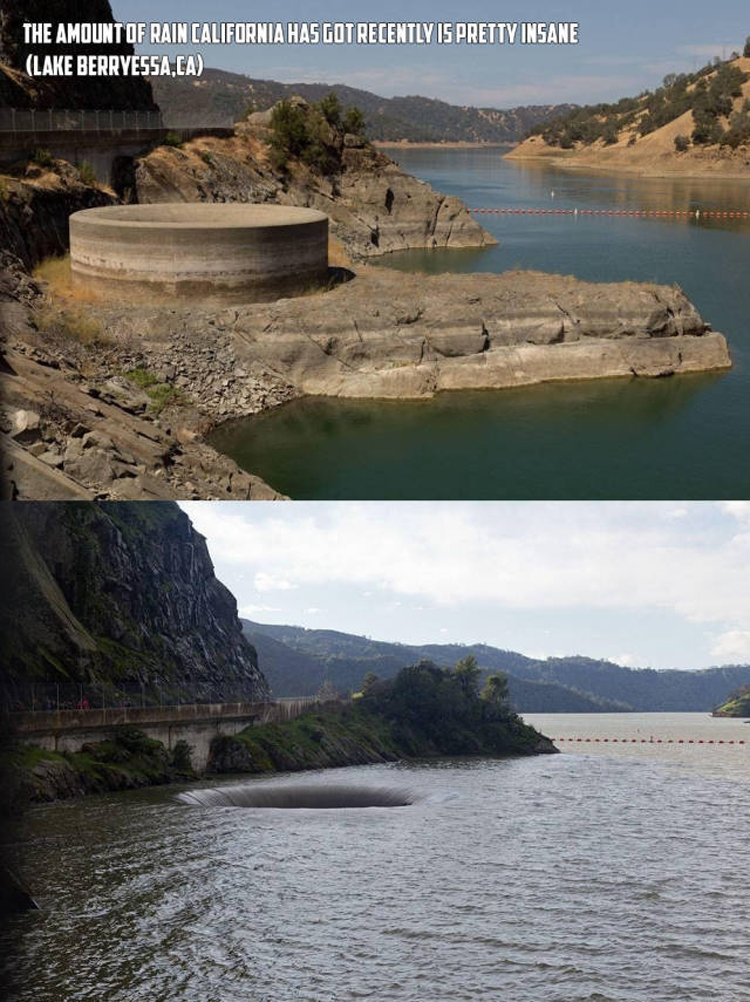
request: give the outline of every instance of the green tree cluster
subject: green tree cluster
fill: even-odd
[[[481,670],[473,656],[469,655],[451,668],[443,668],[426,659],[404,668],[394,678],[384,681],[368,677],[359,705],[386,718],[393,728],[398,742],[416,754],[427,745],[439,754],[500,754],[526,740],[532,742],[534,733],[509,707],[507,679],[502,673],[490,674],[480,694],[479,688]]]
[[[340,169],[345,133],[351,133],[362,137],[364,133],[364,116],[360,110],[352,107],[344,111],[336,94],[332,92],[318,102],[308,103],[294,100],[283,100],[276,104],[271,117],[270,154],[272,165],[279,170],[286,169],[290,159],[299,159],[315,172],[325,175],[336,173]]]

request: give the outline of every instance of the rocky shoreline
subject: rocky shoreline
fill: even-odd
[[[339,174],[323,177],[299,162],[279,174],[268,162],[266,113],[238,128],[233,138],[204,137],[177,147],[161,146],[134,161],[119,198],[146,202],[270,202],[311,206],[330,214],[333,258],[328,288],[295,298],[230,306],[207,301],[187,306],[150,301],[127,304],[85,296],[58,277],[47,286],[29,273],[46,255],[65,251],[68,214],[83,206],[117,202],[116,194],[85,182],[73,166],[57,160],[51,169],[28,162],[7,179],[0,204],[0,325],[5,341],[5,363],[0,375],[6,497],[41,499],[275,499],[283,495],[209,446],[205,437],[225,420],[248,417],[305,395],[394,399],[427,397],[445,390],[504,388],[558,380],[667,375],[730,368],[726,339],[711,330],[679,289],[636,283],[594,284],[563,276],[532,273],[421,275],[370,266],[366,259],[406,248],[479,247],[495,243],[457,198],[440,195],[355,136],[341,139]]]
[[[259,304],[198,308],[89,302],[81,314],[95,332],[86,344],[69,328],[82,318],[59,304],[51,308],[38,283],[29,278],[20,264],[6,259],[0,302],[8,338],[5,370],[0,376],[4,397],[5,466],[12,496],[44,499],[97,497],[111,499],[164,498],[273,499],[282,495],[211,448],[204,437],[224,420],[247,417],[304,395],[401,399],[427,397],[444,390],[513,387],[549,381],[617,377],[665,377],[676,373],[727,369],[731,364],[725,338],[712,330],[678,288],[632,283],[592,285],[571,277],[526,273],[425,276],[360,265],[354,279],[317,294]]]

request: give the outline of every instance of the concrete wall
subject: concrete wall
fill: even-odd
[[[157,294],[174,298],[214,298],[224,301],[260,301],[303,292],[326,281],[328,269],[328,216],[315,210],[285,206],[226,203],[163,203],[144,205],[111,206],[74,213],[70,218],[71,275],[74,283],[112,297],[138,301]]]
[[[0,162],[10,163],[27,158],[37,149],[47,150],[56,158],[62,159],[80,167],[85,162],[91,166],[98,183],[109,184],[113,181],[113,165],[120,157],[134,157],[142,154],[153,146],[163,142],[169,131],[176,131],[184,141],[195,135],[232,135],[233,129],[221,128],[172,129],[146,130],[129,129],[113,133],[91,130],[65,131],[40,129],[33,132],[0,132]]]
[[[199,772],[205,770],[209,757],[211,741],[218,735],[236,735],[250,725],[292,719],[317,702],[313,697],[262,703],[231,703],[125,708],[25,712],[12,714],[10,720],[17,739],[23,744],[32,744],[50,751],[79,751],[84,744],[99,742],[116,735],[118,728],[133,727],[161,742],[170,752],[181,739],[190,744],[193,767]]]

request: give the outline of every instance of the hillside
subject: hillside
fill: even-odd
[[[77,503],[32,502],[4,507],[5,529],[3,565],[13,585],[2,606],[2,703],[28,706],[32,697],[44,705],[52,695],[72,705],[85,695],[92,703],[106,693],[134,693],[140,699],[190,699],[262,698],[267,690],[254,650],[241,633],[234,596],[216,579],[204,539],[194,530],[187,516],[172,502]]]
[[[536,659],[483,644],[465,645],[409,645],[384,642],[328,630],[308,630],[294,626],[263,625],[242,619],[243,630],[258,652],[259,660],[274,695],[314,695],[327,679],[337,691],[344,693],[358,689],[368,671],[388,679],[405,666],[426,658],[444,667],[472,654],[485,675],[499,670],[508,676],[511,705],[519,712],[708,711],[723,702],[731,690],[750,681],[750,665],[721,666],[698,671],[638,669],[626,668],[608,661],[579,657]]]
[[[634,97],[626,97],[615,103],[586,106],[534,127],[527,139],[507,155],[509,159],[551,158],[565,166],[634,171],[645,174],[682,173],[750,177],[750,58],[749,54],[726,62],[713,62],[695,73],[671,74],[665,77],[661,87]]]
[[[731,693],[728,699],[720,706],[714,710],[714,716],[729,717],[743,717],[750,718],[750,684],[746,684]]]
[[[524,106],[507,110],[454,106],[442,101],[416,96],[383,98],[370,92],[338,84],[283,84],[216,69],[206,69],[202,77],[195,81],[162,77],[151,79],[155,98],[167,122],[204,117],[209,122],[223,119],[230,123],[239,120],[250,110],[264,110],[283,99],[297,94],[309,101],[318,101],[333,91],[345,107],[357,106],[364,114],[367,137],[373,141],[456,142],[507,144],[518,142],[523,135],[538,123],[571,110],[571,105]]]

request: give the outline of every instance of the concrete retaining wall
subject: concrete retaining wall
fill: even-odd
[[[232,128],[178,128],[105,130],[104,126],[101,130],[65,130],[40,128],[34,131],[22,131],[0,130],[0,163],[9,163],[28,158],[38,149],[49,151],[56,158],[63,159],[80,167],[84,162],[90,165],[98,182],[109,185],[113,180],[113,169],[116,161],[121,157],[132,158],[142,154],[152,147],[163,142],[170,132],[177,132],[183,142],[197,135],[232,136]],[[102,122],[106,118],[103,111]]]
[[[79,751],[85,743],[96,743],[116,735],[118,728],[133,727],[161,742],[170,752],[179,740],[184,740],[190,745],[192,765],[199,772],[204,771],[209,758],[211,741],[218,735],[235,735],[251,725],[293,719],[317,702],[313,697],[258,703],[194,704],[175,706],[131,707],[79,710],[59,710],[13,713],[10,717],[11,727],[18,741],[56,752]]]
[[[153,297],[154,293],[175,298],[217,298],[223,301],[261,301],[301,293],[324,283],[328,272],[328,216],[315,210],[285,206],[227,203],[162,203],[146,205],[111,206],[84,210],[70,216],[71,273],[74,283],[115,298],[133,301]]]

